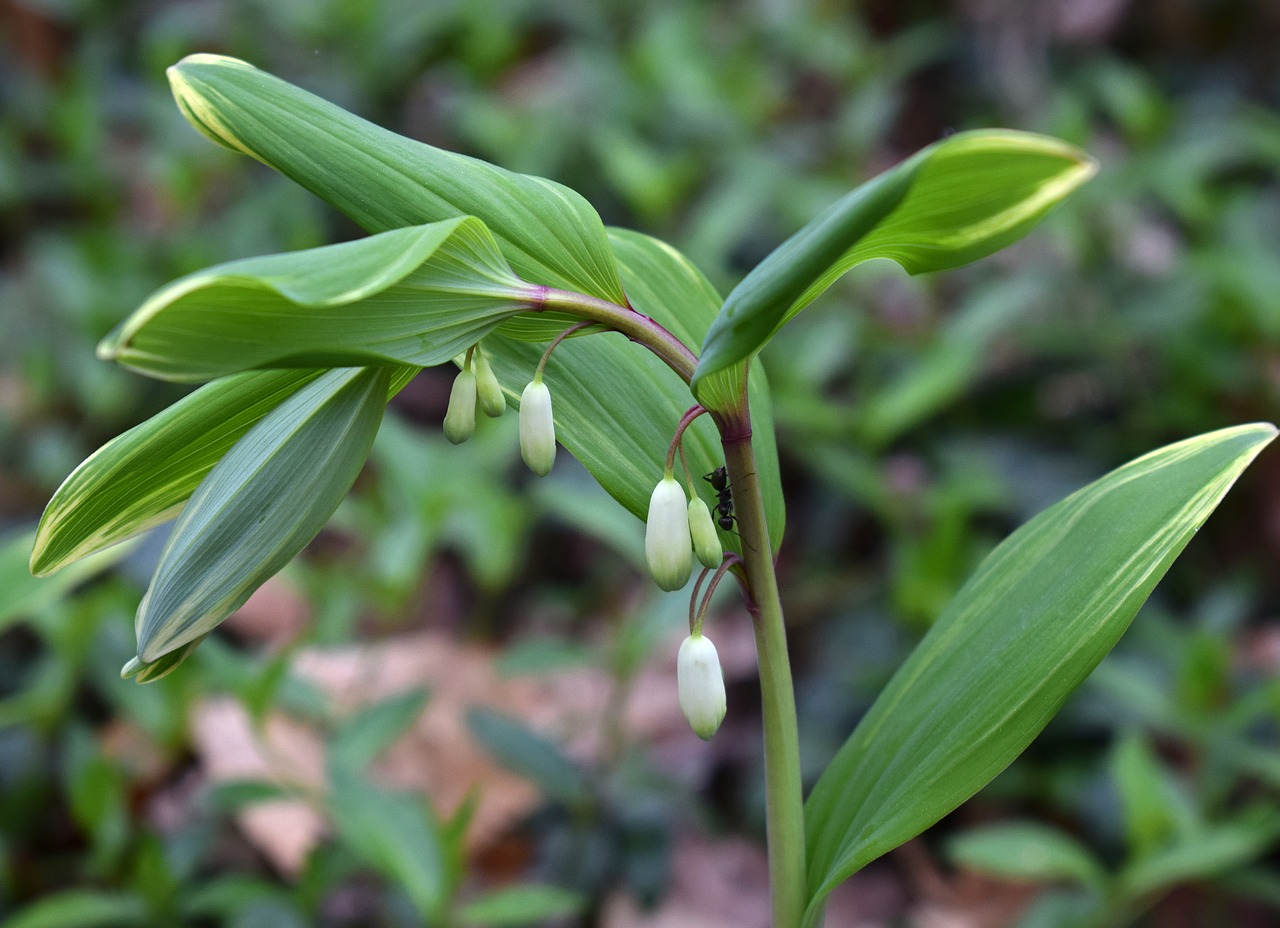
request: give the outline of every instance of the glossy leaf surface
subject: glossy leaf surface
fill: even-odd
[[[394,230],[359,240],[302,251],[234,261],[186,276],[157,291],[99,347],[99,356],[163,379],[186,381],[209,380],[256,367],[347,367],[398,362],[422,367],[446,362],[507,319],[527,308],[531,290],[511,272],[484,224],[466,217]]]
[[[704,342],[694,384],[698,391],[704,378],[754,355],[791,318],[854,266],[872,258],[891,258],[913,274],[961,266],[997,251],[1024,235],[1046,212],[1095,173],[1094,163],[1079,150],[1055,139],[1022,132],[987,130],[959,133],[929,147],[850,192],[771,253],[730,294]]]
[[[1253,424],[1210,433],[1157,450],[1113,471],[1032,519],[991,553],[892,679],[816,785],[806,804],[810,891],[809,925],[817,920],[825,894],[850,874],[923,830],[975,793],[1023,750],[1120,637],[1157,582],[1249,462],[1277,433],[1270,424]]]
[[[271,166],[334,205],[372,233],[469,215],[478,217],[489,227],[516,273],[532,283],[577,291],[615,302],[625,301],[601,222],[593,208],[576,192],[546,179],[514,173],[482,161],[415,142],[366,121],[314,95],[237,59],[199,53],[184,59],[168,71],[175,99],[189,121],[212,140]]]
[[[46,576],[73,562],[176,517],[187,499],[222,456],[258,421],[322,373],[316,370],[282,370],[240,374],[207,384],[155,416],[111,440],[80,465],[60,486],[44,510],[31,554],[30,569],[36,576]],[[418,371],[416,367],[394,368],[389,396],[401,390]]]
[[[367,457],[384,410],[390,375],[388,368],[340,369],[326,372],[284,402],[249,430],[206,476],[183,511],[160,558],[153,580],[139,608],[136,622],[139,661],[147,663],[207,633],[243,603],[258,586],[292,559],[323,527],[353,483]]]
[[[692,265],[670,247],[634,233],[595,231],[599,220],[579,195],[549,182],[518,175],[399,137],[244,63],[201,54],[184,60],[169,71],[176,98],[188,118],[210,137],[276,168],[374,232],[473,214],[487,225],[514,271],[527,282],[574,290],[637,308],[695,346],[720,308],[715,291]],[[592,335],[568,340],[559,347],[546,376],[553,395],[557,437],[626,508],[642,518],[675,424],[694,400],[684,382],[648,352],[617,335]],[[544,320],[522,313],[484,341],[487,354],[508,398],[515,402],[530,378],[542,349],[520,339],[546,337]],[[767,384],[755,373],[751,396],[757,458],[761,466],[773,545],[782,539],[782,513]],[[703,419],[688,441],[691,468],[700,474],[722,462],[713,426]],[[518,329],[521,338],[501,335]]]

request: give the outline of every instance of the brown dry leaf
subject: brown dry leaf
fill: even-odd
[[[190,722],[194,745],[211,783],[247,780],[269,781],[304,794],[315,794],[322,786],[323,755],[319,739],[308,729],[279,715],[267,719],[262,739],[254,731],[248,713],[232,698],[219,697],[203,701],[195,707]],[[238,824],[246,836],[281,873],[299,874],[309,852],[319,840],[325,827],[320,816],[306,800],[271,800],[249,806],[237,815]]]
[[[618,891],[607,901],[601,923],[607,928],[769,928],[770,917],[767,861],[763,849],[742,837],[731,837],[715,840],[703,836],[684,834],[677,838],[671,866],[671,883],[660,905],[650,912],[642,912],[627,894]]]
[[[249,600],[226,620],[225,626],[243,638],[264,643],[272,647],[281,647],[294,639],[305,627],[310,618],[307,604],[299,592],[279,574],[270,578],[250,596]]]
[[[602,669],[586,668],[539,677],[504,678],[495,673],[493,650],[458,642],[446,634],[426,632],[370,644],[299,652],[291,672],[322,690],[340,716],[413,689],[425,688],[431,696],[419,720],[375,765],[375,776],[388,786],[422,791],[442,815],[450,815],[473,790],[480,796],[468,835],[471,851],[491,844],[532,812],[542,800],[535,786],[499,767],[471,738],[464,719],[470,706],[482,706],[509,715],[564,747],[569,755],[589,764],[604,750],[602,718],[615,684]],[[275,714],[258,734],[246,713],[234,700],[222,698],[203,702],[192,715],[193,740],[212,782],[249,779],[273,781],[299,793],[300,799],[256,804],[237,818],[245,834],[281,872],[296,873],[325,830],[321,814],[304,799],[324,790],[324,750],[319,732]],[[712,757],[690,731],[679,710],[675,682],[675,657],[681,635],[675,635],[638,676],[622,716],[627,739],[679,746],[664,755],[679,758],[678,773],[694,783],[705,778]],[[248,603],[238,620],[241,631],[280,642],[292,634],[293,597],[285,587],[274,587]],[[754,673],[754,644],[749,621],[728,615],[715,623],[716,639],[728,679],[732,681]]]

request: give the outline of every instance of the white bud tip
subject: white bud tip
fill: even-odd
[[[709,740],[717,731],[725,717],[727,705],[723,674],[715,646],[708,638],[700,634],[687,637],[680,646],[677,661],[677,680],[680,707],[693,730],[702,740]]]
[[[537,475],[544,476],[550,472],[554,464],[556,452],[556,443],[550,393],[545,384],[538,380],[528,384],[522,394],[519,415],[521,454],[527,466]]]
[[[711,570],[719,567],[723,558],[723,548],[717,531],[706,503],[701,498],[695,497],[689,501],[688,518],[694,553],[703,565]]]
[[[688,581],[692,571],[692,546],[689,521],[684,490],[673,477],[665,477],[658,484],[652,494],[647,519],[645,547],[647,562],[652,576],[661,589],[671,591],[681,589]]]
[[[458,375],[453,384],[450,399],[443,426],[445,436],[452,444],[460,444],[468,440],[474,432],[476,403],[476,377],[470,369],[464,369]]]

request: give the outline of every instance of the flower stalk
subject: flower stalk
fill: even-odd
[[[766,823],[774,928],[799,928],[805,907],[806,882],[805,835],[797,718],[786,636],[760,482],[751,440],[750,422],[744,401],[742,415],[717,420],[721,429],[725,460],[734,490],[738,530],[743,542],[743,565],[754,624],[762,702],[766,789]]]

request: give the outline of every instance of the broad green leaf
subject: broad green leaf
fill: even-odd
[[[1000,545],[983,563],[889,683],[817,783],[806,804],[810,902],[806,924],[815,923],[827,892],[856,870],[925,829],[979,790],[1025,748],[1115,643],[1165,571],[1248,464],[1277,433],[1271,424],[1252,424],[1206,434],[1154,451],[1108,474],[1032,519]]]
[[[464,923],[485,926],[529,926],[543,923],[549,919],[572,915],[585,910],[587,900],[579,893],[548,885],[526,884],[507,887],[487,894],[464,905],[458,913]]]
[[[947,842],[948,855],[953,862],[968,869],[1001,879],[1019,882],[1044,882],[1067,881],[1090,886],[1100,885],[1106,879],[1101,865],[1087,849],[1073,838],[1057,829],[1033,822],[1007,822],[966,832]]]
[[[580,806],[590,801],[591,791],[583,771],[554,744],[513,719],[489,710],[477,707],[467,711],[467,724],[473,736],[500,765],[534,783],[550,797],[570,807]]]
[[[28,560],[35,533],[29,529],[0,537],[0,632],[16,621],[35,615],[47,605],[67,595],[78,585],[98,573],[109,568],[129,552],[124,548],[86,560],[70,571],[55,579],[35,578],[29,571]]]
[[[388,368],[338,369],[324,373],[285,401],[248,431],[206,476],[183,511],[160,558],[153,580],[139,607],[136,622],[139,661],[148,663],[207,633],[247,600],[254,590],[291,560],[323,527],[354,482],[366,460],[384,410],[390,375]]]
[[[211,469],[236,442],[262,418],[322,373],[317,370],[282,370],[240,374],[207,384],[153,417],[112,440],[83,462],[62,484],[47,505],[39,525],[30,560],[30,572],[43,578],[71,563],[176,517],[185,502]],[[394,395],[418,373],[419,367],[395,368],[388,396]],[[313,400],[320,403],[324,396],[315,393]]]
[[[662,473],[667,447],[678,420],[695,401],[679,378],[649,352],[612,332],[567,340],[558,347],[544,375],[551,392],[558,439],[624,507],[643,520],[646,516],[650,496]],[[716,313],[718,297],[702,276],[680,253],[656,239],[627,230],[609,229],[621,276],[634,308],[651,317],[688,344],[695,343]],[[750,377],[753,440],[773,547],[781,543],[785,520],[768,384],[757,364]],[[541,354],[541,347],[492,336],[484,341],[485,351],[512,404],[518,406],[520,394]],[[685,433],[684,448],[696,488],[711,500],[710,490],[700,477],[724,461],[718,433],[709,416],[703,416]],[[727,548],[739,544],[735,536],[723,535]]]
[[[1272,808],[1250,813],[1238,820],[1208,827],[1201,831],[1184,835],[1173,845],[1139,860],[1121,872],[1119,879],[1121,891],[1130,897],[1139,897],[1190,880],[1203,879],[1235,871],[1273,850],[1280,835],[1280,818]]]
[[[532,289],[515,277],[480,220],[465,217],[390,231],[359,240],[296,252],[234,261],[183,277],[153,294],[98,349],[99,356],[159,378],[184,381],[209,380],[255,367],[346,367],[397,362],[422,367],[442,363],[464,351],[506,319],[528,308]]]
[[[196,54],[168,69],[170,84],[179,107],[193,125],[212,140],[269,165],[339,208],[371,233],[469,215],[477,217],[493,232],[508,261],[522,278],[536,284],[576,291],[626,305],[599,215],[578,193],[552,181],[511,172],[478,160],[416,142],[390,132],[244,62],[216,55]]]
[[[579,291],[638,309],[694,346],[718,312],[718,296],[691,264],[667,246],[646,237],[614,230],[607,239],[594,213],[578,195],[561,187],[412,142],[372,125],[244,63],[200,54],[169,70],[176,97],[187,116],[211,138],[271,165],[374,232],[473,214],[487,225],[514,271],[527,282]],[[568,340],[559,347],[548,372],[559,439],[626,508],[643,518],[673,430],[683,412],[695,402],[686,385],[651,354],[618,335],[598,334]],[[518,400],[542,350],[522,342],[573,321],[563,316],[551,327],[530,315],[519,315],[485,340],[486,353],[511,400]],[[768,392],[761,375],[753,375],[751,394],[757,458],[761,466],[773,545],[780,543],[783,527]],[[697,477],[723,461],[713,428],[706,421],[698,423],[688,442],[691,466]],[[707,399],[713,405],[722,397],[719,387]]]
[[[689,259],[660,239],[626,229],[610,229],[609,234],[631,305],[653,319],[686,344],[698,344],[718,311],[721,299],[713,286]],[[747,384],[751,407],[751,440],[773,549],[776,553],[786,526],[786,511],[778,468],[778,447],[773,432],[773,401],[762,365],[752,364]],[[734,369],[707,380],[703,402],[709,408],[726,408],[734,404],[742,370]],[[713,449],[709,466],[689,462],[697,486],[712,503],[713,495],[700,477],[725,461],[718,434],[706,415],[695,424]],[[661,470],[665,447],[653,459],[658,464],[643,491],[646,508]],[[722,536],[728,547],[737,548],[736,536]]]
[[[687,345],[699,344],[722,304],[719,295],[699,269],[675,248],[651,236],[629,230],[610,228],[609,233],[625,286],[634,307],[663,326]],[[764,498],[771,542],[776,552],[782,540],[785,526],[785,509],[781,488],[770,390],[762,365],[751,365],[747,382],[753,431],[752,443]],[[736,404],[743,368],[734,368],[706,380],[700,401],[710,409],[726,409]],[[689,461],[697,484],[711,502],[714,498],[700,477],[724,461],[717,434],[706,416],[695,426],[703,429],[715,448],[711,466],[704,468]],[[656,478],[645,487],[645,507]],[[724,538],[736,548],[737,538]]]
[[[1059,140],[1023,132],[984,130],[960,133],[929,146],[907,160],[854,189],[772,252],[731,292],[704,342],[693,388],[700,394],[703,379],[757,353],[781,326],[854,266],[872,258],[891,258],[913,274],[960,266],[995,252],[1021,237],[1050,209],[1093,175],[1096,166],[1085,154]]]
[[[361,778],[344,773],[331,779],[327,810],[344,845],[365,862],[404,891],[427,924],[437,924],[435,917],[445,898],[445,862],[436,824],[420,797],[408,793],[385,790]]]
[[[148,921],[148,911],[145,902],[137,896],[85,889],[70,889],[47,897],[19,911],[4,921],[4,928],[110,928],[145,925]]]

